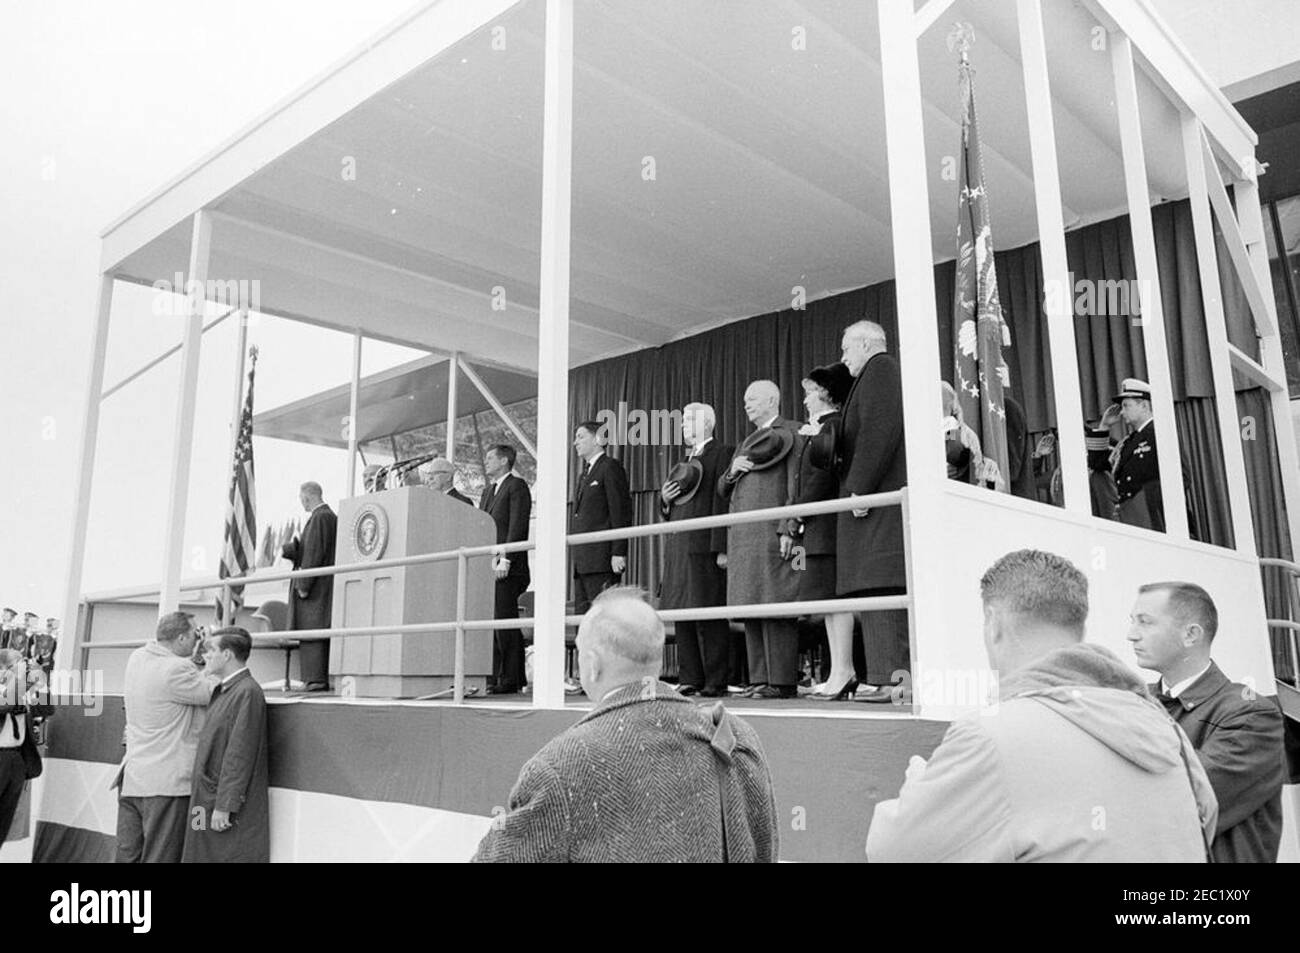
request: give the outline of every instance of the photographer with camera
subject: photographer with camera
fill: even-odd
[[[39,776],[42,771],[37,732],[40,721],[53,713],[46,696],[42,705],[42,696],[47,694],[44,675],[39,668],[30,667],[17,650],[0,648],[0,845],[7,838],[26,782]]]
[[[184,842],[196,748],[215,682],[202,671],[198,651],[206,631],[194,625],[192,614],[177,611],[166,614],[158,622],[155,640],[135,650],[127,662],[124,679],[124,696],[126,720],[126,754],[116,783],[120,785],[117,827],[117,863],[180,862]]]

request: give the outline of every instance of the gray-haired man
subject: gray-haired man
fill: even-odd
[[[617,586],[598,595],[581,623],[577,640],[583,688],[596,707],[576,724],[546,745],[524,766],[509,798],[509,811],[495,818],[474,859],[481,862],[769,862],[777,859],[777,822],[769,768],[754,730],[717,704],[711,710],[698,706],[658,679],[664,644],[664,627],[639,590]]]

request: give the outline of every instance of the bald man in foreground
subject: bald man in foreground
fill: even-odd
[[[581,623],[577,639],[583,690],[597,704],[590,713],[549,743],[525,764],[510,796],[508,811],[495,817],[473,860],[478,862],[775,862],[778,852],[777,824],[770,771],[755,731],[717,703],[711,708],[698,707],[659,678],[664,642],[663,624],[637,588],[617,587],[600,592]]]

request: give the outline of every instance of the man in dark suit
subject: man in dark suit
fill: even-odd
[[[42,761],[36,741],[35,720],[52,714],[53,708],[47,704],[40,704],[41,689],[44,682],[43,674],[24,660],[16,650],[0,648],[0,845],[7,839],[26,782],[42,774]]]
[[[269,833],[269,788],[266,703],[261,687],[246,668],[252,645],[248,631],[238,626],[218,629],[205,642],[205,673],[218,679],[197,745],[189,817],[182,859],[185,863],[268,863],[270,858]]]
[[[844,329],[841,358],[855,378],[845,405],[838,457],[842,496],[880,493],[901,489],[906,483],[901,377],[898,362],[886,353],[886,334],[879,324],[862,320]],[[897,505],[840,512],[837,525],[837,593],[842,597],[868,597],[902,594],[907,590],[902,513]],[[860,614],[868,680],[879,688],[856,699],[884,703],[894,699],[890,686],[910,669],[907,610],[878,610]]]
[[[479,507],[493,518],[496,525],[496,543],[501,544],[519,542],[528,540],[532,499],[527,483],[512,472],[517,457],[515,448],[504,443],[488,448],[483,463],[489,481],[480,499]],[[517,628],[495,630],[493,653],[493,684],[488,687],[489,694],[514,694],[521,691],[525,682],[525,657],[523,632]],[[515,619],[519,617],[518,600],[530,583],[528,551],[523,550],[500,554],[494,561],[495,585],[494,619]]]
[[[588,420],[576,427],[573,447],[583,463],[575,488],[570,529],[572,534],[624,528],[632,524],[633,512],[628,479],[622,464],[604,452],[601,425]],[[624,540],[573,546],[571,550],[575,584],[576,614],[585,614],[596,594],[609,586],[615,585],[626,569],[628,542]]]
[[[756,731],[717,702],[711,710],[694,704],[659,679],[665,632],[656,612],[645,602],[639,590],[618,587],[599,594],[581,624],[577,639],[583,688],[596,707],[526,762],[510,795],[507,812],[495,817],[474,858],[475,862],[775,862],[778,857],[778,825],[770,771]]]
[[[713,407],[702,403],[688,403],[682,411],[682,433],[689,450],[685,460],[673,468],[660,491],[660,513],[665,522],[724,514],[728,506],[715,490],[719,478],[730,461],[734,448],[720,445],[713,438],[716,419]],[[726,605],[726,575],[719,562],[726,553],[727,529],[719,528],[671,534],[665,537],[664,573],[660,595],[660,609],[675,609]],[[726,619],[709,620],[678,620],[674,625],[679,669],[679,690],[683,695],[699,694],[705,697],[725,697],[729,670],[729,625]]]
[[[337,528],[337,516],[323,500],[323,491],[319,484],[309,481],[300,487],[300,501],[305,511],[310,514],[302,533],[284,546],[281,553],[292,562],[294,571],[334,565]],[[323,575],[290,581],[289,630],[329,629],[332,624],[333,575]],[[322,639],[304,641],[299,649],[301,677],[308,691],[327,691],[329,687],[329,641]]]
[[[438,457],[422,466],[420,470],[423,484],[431,489],[446,495],[469,505],[473,505],[472,501],[466,496],[458,491],[455,486],[456,469],[453,463],[445,457]]]
[[[1211,659],[1211,644],[1217,632],[1218,614],[1213,600],[1201,586],[1180,582],[1160,582],[1142,586],[1132,612],[1129,636],[1138,666],[1161,673],[1160,681],[1148,688],[1192,742],[1218,801],[1219,811],[1211,852],[1215,863],[1276,862],[1282,831],[1281,793],[1285,777],[1284,726],[1276,696],[1259,695],[1245,685],[1231,682]]]

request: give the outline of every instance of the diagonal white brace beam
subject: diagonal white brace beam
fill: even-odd
[[[922,8],[915,13],[916,36],[918,39],[922,35],[948,10],[953,6],[955,0],[928,0]]]
[[[537,449],[535,444],[529,439],[499,400],[469,363],[463,358],[458,358],[460,369],[481,394],[530,455],[537,459]]]
[[[1288,387],[1279,386],[1270,393],[1273,416],[1273,427],[1293,552],[1300,543],[1300,455],[1298,451]],[[1271,274],[1263,228],[1258,186],[1254,181],[1236,181],[1234,186],[1237,214],[1255,276],[1260,287],[1269,290],[1265,297],[1265,310],[1273,328],[1277,327],[1274,297],[1271,290]],[[1276,382],[1285,382],[1287,378],[1280,334],[1275,332],[1260,335],[1259,345],[1264,369]]]
[[[1196,253],[1211,364],[1218,424],[1220,432],[1235,548],[1244,555],[1255,556],[1256,549],[1235,391],[1233,380],[1226,321],[1223,309],[1215,238],[1207,190],[1207,172],[1201,122],[1192,114],[1185,111],[1181,117],[1183,145],[1194,231]]]
[[[1252,266],[1236,213],[1233,208],[1219,173],[1219,167],[1202,135],[1201,143],[1204,163],[1208,171],[1206,175],[1208,195],[1235,270],[1242,285],[1255,320],[1256,332],[1261,337],[1277,334],[1277,326],[1267,303],[1269,299],[1264,295]]]
[[[1271,392],[1278,391],[1285,391],[1285,384],[1274,377],[1264,367],[1234,345],[1229,343],[1226,349],[1233,368],[1265,388]]]
[[[1110,34],[1110,48],[1125,181],[1134,255],[1140,291],[1141,322],[1157,439],[1157,450],[1166,532],[1172,539],[1182,540],[1189,538],[1180,450],[1173,399],[1172,383],[1164,323],[1164,314],[1156,253],[1132,46],[1126,35]]]

